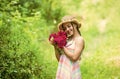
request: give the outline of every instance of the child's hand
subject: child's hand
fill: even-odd
[[[57,44],[54,42],[54,38],[52,36],[50,40],[49,40],[51,45],[52,45],[56,48],[58,49],[59,48]]]
[[[52,36],[51,39],[49,41],[51,45],[55,46],[54,39]]]

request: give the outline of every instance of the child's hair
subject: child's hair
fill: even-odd
[[[76,27],[78,32],[80,35],[81,37],[81,33],[77,24],[72,22],[71,21],[72,26],[76,25],[78,27]]]

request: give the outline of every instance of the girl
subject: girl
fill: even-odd
[[[58,29],[63,31],[66,32],[67,36],[67,42],[66,47],[65,45],[62,49],[58,48],[58,46],[51,41],[51,44],[54,46],[55,52],[56,57],[58,61],[59,62],[57,71],[56,75],[56,79],[81,79],[80,69],[79,62],[82,52],[84,48],[84,41],[83,37],[82,37],[80,32],[79,29],[81,26],[81,24],[77,21],[75,17],[71,16],[65,16],[61,19],[63,20],[58,24]]]

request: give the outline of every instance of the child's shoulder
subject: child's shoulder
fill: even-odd
[[[81,35],[80,37],[76,37],[75,43],[77,44],[75,45],[82,46],[83,44],[83,47],[85,43],[83,37]]]
[[[77,38],[76,36],[76,41],[84,41],[84,38],[82,36],[78,36]]]

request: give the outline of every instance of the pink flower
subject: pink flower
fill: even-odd
[[[54,44],[55,42],[57,44],[59,48],[61,48],[66,45],[67,41],[65,40],[67,40],[67,36],[65,32],[61,31],[59,31],[59,32],[51,34],[50,34],[49,38],[49,42],[53,37]]]

